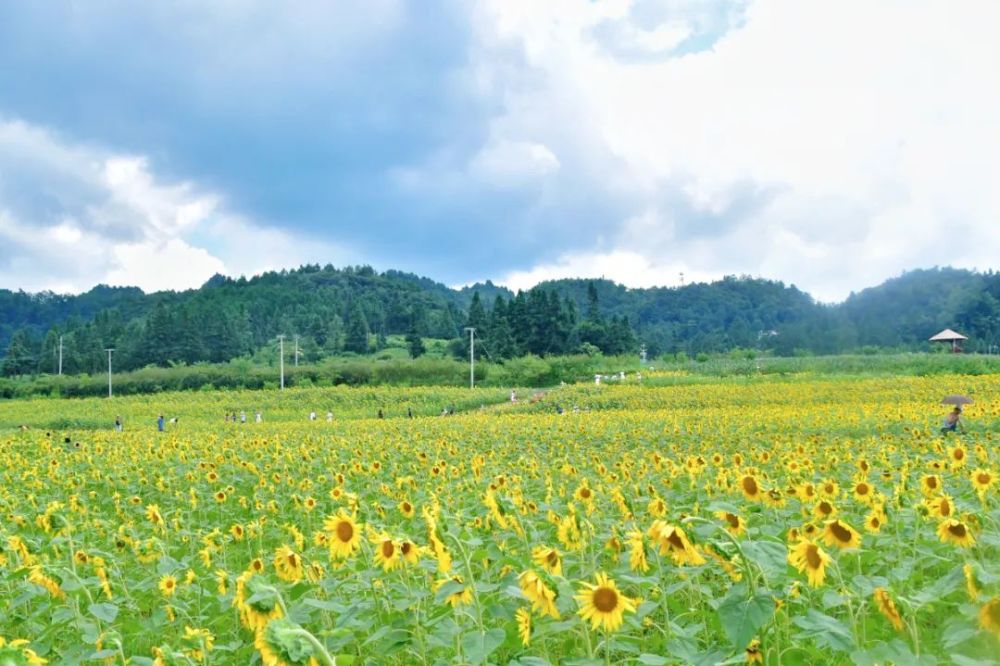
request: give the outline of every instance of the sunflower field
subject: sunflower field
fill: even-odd
[[[984,666],[1000,660],[1000,402],[1000,376],[684,378],[650,373],[639,381],[563,386],[510,401],[508,390],[436,388],[295,389],[282,392],[195,392],[84,400],[38,399],[0,403],[0,664],[512,664],[948,664]],[[944,393],[970,394],[963,433],[941,434]],[[247,423],[229,419],[245,411]]]

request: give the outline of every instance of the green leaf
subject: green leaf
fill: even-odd
[[[759,593],[749,599],[744,598],[737,588],[737,594],[730,594],[722,601],[717,610],[720,621],[727,637],[735,648],[740,650],[744,649],[757,634],[761,628],[772,618],[776,608],[775,603],[772,597]]]
[[[88,608],[89,613],[100,620],[110,623],[114,622],[120,609],[114,604],[108,603],[94,603],[89,605]]]
[[[945,648],[952,648],[970,639],[978,633],[977,628],[962,617],[953,617],[947,621],[941,640]]]
[[[847,652],[855,648],[855,641],[851,631],[845,624],[834,618],[810,608],[806,615],[793,618],[795,624],[806,631],[805,638],[811,638],[821,645],[825,645],[838,652]]]
[[[639,654],[637,661],[648,666],[662,666],[668,663],[668,660],[664,657],[647,653]]]
[[[787,548],[784,544],[767,541],[748,541],[741,542],[741,547],[748,560],[758,566],[766,578],[772,581],[779,579],[786,574],[788,566],[787,560],[788,552]]]
[[[952,662],[958,666],[995,666],[996,662],[993,660],[989,660],[977,659],[958,654],[952,654],[951,656]]]
[[[466,657],[471,664],[476,665],[484,663],[489,656],[493,652],[502,644],[506,638],[506,633],[501,629],[493,629],[483,634],[477,632],[466,634],[462,640],[462,644]]]
[[[436,603],[443,603],[450,596],[462,592],[465,588],[464,584],[454,580],[449,580],[441,586],[436,593],[435,598]]]

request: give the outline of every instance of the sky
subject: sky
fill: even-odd
[[[668,286],[743,274],[781,280],[830,303],[910,269],[949,265],[981,270],[1000,269],[1000,4],[992,0],[734,0],[469,0],[201,1],[57,0],[0,3],[0,288],[79,293],[99,283],[138,286],[147,291],[195,288],[214,274],[243,275],[313,263],[407,270],[454,286],[489,280],[517,289],[558,277],[606,277],[630,286]]]

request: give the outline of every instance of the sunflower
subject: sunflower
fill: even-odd
[[[398,509],[405,518],[410,519],[414,517],[415,513],[415,508],[413,504],[407,500],[399,501]]]
[[[463,586],[461,589],[447,596],[445,600],[449,604],[454,607],[461,605],[468,605],[472,603],[473,599],[472,592],[469,587],[464,585],[464,581],[461,577],[456,575],[449,578],[440,579],[433,584],[433,592],[437,592],[446,584],[453,582]]]
[[[359,548],[361,537],[359,526],[349,514],[342,510],[334,516],[327,517],[324,522],[324,528],[329,536],[329,548],[331,559],[345,559],[349,557]]]
[[[841,549],[852,549],[860,547],[861,539],[861,535],[848,524],[841,520],[834,520],[826,523],[823,536],[824,542],[829,546],[835,546]]]
[[[627,544],[629,548],[629,565],[631,570],[637,572],[644,573],[649,570],[649,565],[646,556],[642,533],[638,531],[632,531],[627,537]]]
[[[550,574],[558,576],[562,576],[562,562],[560,554],[558,550],[544,546],[537,546],[532,549],[532,559],[535,564],[543,569]]]
[[[941,488],[941,478],[937,475],[924,475],[921,479],[921,488],[923,493],[927,495],[934,495],[940,492]]]
[[[214,647],[215,636],[209,630],[201,628],[193,628],[186,625],[182,639],[186,651],[195,661],[202,662],[208,652],[211,652]]]
[[[996,481],[996,475],[990,471],[982,468],[980,468],[973,471],[970,476],[971,481],[976,492],[982,496]]]
[[[963,572],[965,580],[967,593],[971,601],[977,601],[980,593],[976,583],[975,572],[973,565],[970,563],[966,563],[963,567]]]
[[[145,507],[145,515],[148,521],[152,523],[156,527],[162,529],[165,527],[163,517],[157,504],[150,504]]]
[[[879,587],[874,590],[874,599],[879,610],[897,631],[901,631],[903,627],[903,621],[893,600],[886,589]]]
[[[171,575],[165,575],[159,579],[158,586],[157,586],[161,593],[166,597],[173,596],[177,588],[177,579]]]
[[[954,519],[946,519],[941,522],[937,530],[938,535],[941,541],[946,543],[950,542],[964,548],[970,547],[975,543],[975,539],[965,523]]]
[[[245,531],[244,527],[240,524],[235,524],[230,527],[230,533],[235,541],[242,541],[245,536]]]
[[[825,499],[823,499],[816,503],[813,510],[813,515],[820,520],[827,520],[832,518],[837,512],[837,508],[832,503]]]
[[[518,582],[522,593],[531,603],[532,609],[543,615],[548,615],[555,619],[559,619],[560,615],[555,603],[556,594],[533,570],[528,570],[521,573],[518,577]]]
[[[600,572],[595,575],[596,584],[583,583],[584,589],[575,597],[580,606],[578,613],[585,621],[589,621],[593,629],[602,628],[606,631],[615,631],[622,625],[624,612],[636,612],[636,605],[634,601],[621,594],[613,581],[605,573]]]
[[[215,575],[218,594],[223,595],[227,593],[228,589],[229,573],[224,569],[219,569],[215,570]]]
[[[591,504],[594,499],[594,492],[584,481],[575,491],[573,495],[574,499],[585,504]]]
[[[263,666],[320,666],[313,654],[315,649],[307,639],[292,632],[302,629],[296,624],[286,619],[279,618],[267,623],[255,632],[254,647],[259,651]]]
[[[751,664],[752,663],[763,663],[763,654],[760,648],[760,641],[755,637],[745,649],[745,663]]]
[[[854,497],[861,503],[868,505],[872,502],[874,495],[874,490],[870,484],[866,481],[862,480],[854,484],[853,491]]]
[[[274,563],[277,575],[280,579],[294,584],[300,581],[303,576],[303,569],[301,556],[295,552],[288,546],[283,544],[276,552]]]
[[[570,512],[558,522],[557,537],[567,550],[581,550],[584,546],[583,535],[581,531],[576,517],[574,513]]]
[[[978,614],[980,626],[985,630],[994,634],[1000,639],[1000,597],[995,597],[982,606]]]
[[[381,535],[373,540],[375,544],[375,562],[380,565],[386,573],[402,565],[401,552],[400,546],[387,535]]]
[[[528,646],[530,641],[531,629],[531,616],[529,611],[525,608],[519,608],[515,613],[518,630],[518,634],[524,646]]]
[[[884,511],[881,506],[876,506],[867,516],[864,523],[865,530],[873,534],[879,533],[881,529],[886,523],[887,520]]]
[[[938,518],[950,518],[954,512],[954,505],[950,496],[944,494],[931,500],[925,501],[925,504],[931,516]]]
[[[966,464],[967,458],[967,452],[961,445],[957,445],[949,450],[949,457],[952,469],[957,469],[962,467]]]
[[[738,536],[745,533],[745,524],[743,520],[739,515],[725,511],[715,511],[715,516],[726,523],[726,529],[731,535]]]
[[[417,563],[419,560],[420,550],[416,544],[408,540],[404,540],[400,545],[399,549],[402,557],[405,562],[412,565]]]
[[[840,493],[840,487],[834,480],[825,480],[820,486],[819,491],[821,496],[830,499],[836,499]]]
[[[830,556],[816,543],[808,539],[803,539],[793,547],[788,557],[789,563],[801,572],[807,573],[809,584],[814,587],[819,587],[824,583],[826,572],[826,566],[831,560]]]
[[[659,552],[660,556],[669,554],[677,565],[689,564],[698,566],[705,563],[704,559],[691,543],[681,528],[659,520],[654,522],[647,532],[647,534],[653,542],[659,546]]]
[[[41,657],[33,650],[27,647],[29,641],[22,639],[18,639],[7,641],[0,635],[0,663],[7,664],[25,664],[29,666],[44,665],[49,661]]]
[[[762,491],[756,479],[753,475],[748,474],[741,477],[739,483],[741,489],[744,495],[748,500],[757,501],[761,499]]]
[[[661,499],[663,498],[655,497],[647,504],[647,512],[655,518],[661,518],[667,513],[667,504]]]
[[[283,617],[283,613],[275,593],[267,593],[267,582],[265,578],[251,570],[247,570],[236,579],[236,590],[233,601],[239,612],[241,622],[246,628],[256,631],[262,630],[269,621]]]

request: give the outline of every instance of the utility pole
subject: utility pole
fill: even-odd
[[[277,335],[279,342],[279,354],[280,376],[280,389],[284,391],[284,365],[283,342],[285,335]]]
[[[113,394],[112,389],[112,353],[116,350],[113,348],[109,348],[105,350],[108,354],[108,397],[111,398]]]
[[[474,341],[475,327],[466,327],[465,330],[469,332],[470,338],[470,388],[474,388]]]
[[[298,368],[299,354],[300,356],[299,345],[299,335],[295,335],[294,338],[295,349],[294,356],[294,366]]]
[[[63,336],[61,335],[59,336],[58,359],[58,375],[62,376],[63,360]]]

